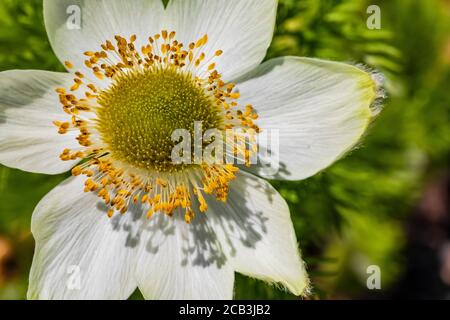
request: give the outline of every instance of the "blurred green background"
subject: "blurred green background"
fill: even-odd
[[[364,64],[385,74],[388,98],[384,110],[372,127],[360,147],[322,174],[302,182],[272,182],[288,202],[314,288],[312,299],[400,298],[450,298],[450,232],[448,211],[450,134],[449,118],[450,94],[450,0],[391,0],[387,1],[345,0],[280,0],[276,34],[267,58],[288,55],[309,56]],[[26,173],[0,166],[0,299],[25,299],[34,243],[30,231],[30,219],[33,209],[42,196],[63,180],[64,176],[53,177]],[[0,0],[0,71],[12,69],[38,69],[63,71],[48,42],[43,23],[41,0]],[[237,275],[236,299],[295,299],[286,293],[261,282]],[[382,291],[369,291],[366,286],[366,267],[378,264],[382,273]],[[366,25],[367,7],[374,3],[381,7],[381,30],[369,30]],[[140,299],[137,291],[133,298]]]

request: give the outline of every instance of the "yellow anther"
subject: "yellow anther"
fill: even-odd
[[[92,92],[97,93],[97,87],[96,89],[95,85],[91,84],[88,84],[87,86]]]
[[[72,63],[70,61],[66,61],[64,62],[65,66],[69,69],[72,69],[74,67]]]
[[[107,49],[112,51],[116,49],[115,48],[113,44],[108,40],[107,40],[105,44],[106,44],[106,47]]]
[[[246,105],[245,110],[244,116],[248,117],[249,116],[252,114],[253,110],[253,109],[252,105]]]
[[[188,224],[190,224],[195,216],[194,212],[192,210],[188,210],[185,214],[185,222]]]
[[[195,47],[195,48],[199,48],[203,46],[208,42],[208,37],[206,33],[205,36],[201,38],[201,39],[196,42]]]
[[[103,80],[104,79],[104,75],[102,73],[98,72],[94,72],[94,74],[99,80]]]
[[[231,93],[230,96],[230,98],[235,99],[239,99],[240,97],[240,93],[238,92],[234,92],[236,93]]]
[[[82,170],[80,166],[77,166],[73,168],[72,171],[72,175],[75,176],[79,176],[82,172]]]
[[[77,91],[75,90],[79,89],[80,85],[79,83],[75,83],[75,84],[71,86],[70,90],[73,91]]]
[[[156,180],[156,184],[164,188],[166,188],[168,185],[167,181],[163,180],[164,179],[157,178]]]

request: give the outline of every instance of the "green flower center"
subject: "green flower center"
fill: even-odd
[[[100,107],[97,112],[99,129],[101,138],[114,158],[142,169],[153,170],[160,172],[170,172],[182,170],[189,165],[183,164],[174,164],[171,157],[173,149],[178,142],[171,141],[173,132],[178,129],[185,129],[190,132],[192,141],[194,137],[194,122],[201,122],[203,133],[209,129],[221,129],[223,125],[223,119],[220,110],[214,102],[213,97],[187,73],[181,73],[176,70],[159,68],[142,71],[137,71],[116,77],[112,86],[100,94],[98,101]]]

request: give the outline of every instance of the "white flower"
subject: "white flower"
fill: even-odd
[[[176,165],[168,161],[168,153],[173,146],[169,136],[174,128],[190,127],[199,119],[209,128],[217,127],[223,130],[236,127],[261,131],[280,129],[280,170],[276,179],[298,180],[307,178],[329,166],[357,144],[376,112],[374,104],[378,96],[378,84],[372,75],[354,66],[306,58],[288,57],[271,60],[260,65],[270,44],[274,29],[277,4],[276,0],[172,0],[165,9],[160,0],[44,0],[45,25],[54,51],[70,73],[35,71],[10,71],[0,73],[0,163],[35,173],[58,174],[72,169],[73,176],[51,191],[38,205],[33,213],[32,230],[36,243],[28,295],[32,299],[127,299],[137,286],[147,299],[232,299],[235,272],[282,285],[295,295],[305,295],[309,285],[286,202],[264,178],[271,178],[258,166],[239,168],[233,165]],[[67,7],[77,4],[81,9],[81,29],[67,29]],[[248,161],[250,154],[238,149],[234,155]]]

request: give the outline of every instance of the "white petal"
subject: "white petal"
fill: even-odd
[[[86,51],[96,51],[101,49],[100,45],[107,40],[114,41],[114,36],[118,35],[128,38],[135,33],[138,38],[136,44],[137,49],[152,35],[160,31],[160,19],[163,15],[164,9],[161,0],[134,0],[130,1],[116,0],[44,0],[44,16],[46,29],[52,46],[56,54],[61,61],[71,61],[77,69],[83,70],[85,58],[82,54]],[[80,29],[74,29],[73,25],[77,22],[77,13],[81,12],[81,24]]]
[[[277,191],[267,182],[250,174],[242,172],[238,174],[237,180],[231,183],[229,196],[226,203],[214,201],[209,201],[210,208],[206,214],[214,231],[217,235],[231,264],[237,272],[266,281],[273,283],[279,283],[297,295],[303,295],[307,293],[309,283],[306,271],[302,262],[295,234],[287,204]]]
[[[215,60],[217,64],[217,70],[222,73],[225,80],[229,81],[253,69],[262,62],[272,39],[275,23],[278,0],[172,0],[167,7],[165,27],[177,32],[177,39],[186,45],[199,39],[207,33],[209,40],[203,50],[207,57],[213,57],[216,50],[224,50],[223,55]]]
[[[280,171],[276,173],[258,168],[257,173],[268,178],[295,180],[306,179],[332,164],[355,146],[363,135],[375,113],[372,107],[377,95],[377,85],[371,75],[353,66],[341,63],[323,61],[315,59],[287,57],[272,60],[265,63],[245,78],[240,80],[238,87],[241,93],[241,105],[252,104],[260,117],[258,123],[263,131],[279,130],[280,137],[279,144]],[[269,148],[277,154],[276,148]]]
[[[58,157],[65,148],[72,148],[78,146],[75,132],[64,135],[58,134],[58,130],[52,122],[56,120],[60,121],[68,118],[67,114],[63,113],[55,88],[69,85],[72,80],[69,74],[38,71],[9,71],[0,73],[0,163],[7,166],[31,172],[51,174],[55,174],[67,171],[73,166],[74,162],[64,162]]]
[[[36,241],[36,248],[30,275],[28,299],[127,299],[136,288],[136,283],[133,277],[133,258],[136,249],[133,226],[133,215],[129,214],[111,219],[106,216],[106,208],[95,194],[83,192],[84,177],[77,177],[68,179],[48,194],[38,205],[33,213],[32,226],[32,231]]]
[[[138,282],[138,286],[146,299],[162,299],[205,300],[214,299],[227,300],[233,298],[234,272],[228,264],[215,235],[215,230],[211,229],[206,222],[205,216],[199,216],[188,226],[177,212],[173,218],[158,215],[153,217],[146,229],[147,236],[141,247],[136,266],[136,278]]]

